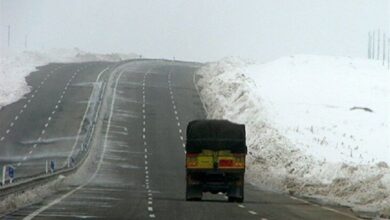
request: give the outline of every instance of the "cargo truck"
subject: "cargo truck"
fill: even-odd
[[[215,194],[220,192],[226,194],[229,202],[243,202],[244,198],[244,185],[245,159],[247,151],[245,136],[245,125],[237,124],[224,120],[196,120],[190,122],[187,127],[186,152],[186,201],[197,200],[201,200],[203,193],[208,192]]]

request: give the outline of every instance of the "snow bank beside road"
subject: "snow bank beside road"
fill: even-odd
[[[4,106],[19,100],[25,94],[29,92],[29,88],[25,80],[25,77],[35,70],[36,66],[41,66],[53,62],[76,62],[99,61],[118,61],[126,59],[131,59],[139,56],[135,54],[95,54],[86,52],[76,49],[71,50],[63,49],[54,49],[41,52],[33,51],[16,52],[10,51],[1,51],[0,64],[0,109]]]
[[[390,154],[389,127],[390,73],[384,68],[374,61],[337,57],[301,56],[287,57],[265,64],[253,64],[237,59],[226,59],[203,67],[198,73],[202,78],[198,81],[201,95],[209,112],[209,118],[224,118],[247,125],[247,142],[249,147],[248,176],[251,181],[263,187],[309,196],[353,206],[357,209],[384,210],[390,207]]]

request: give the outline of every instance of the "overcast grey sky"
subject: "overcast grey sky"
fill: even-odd
[[[162,1],[151,0],[1,0],[1,44],[3,48],[6,43],[6,25],[10,24],[12,28],[12,48],[23,48],[25,35],[28,34],[28,49],[55,48],[70,48],[77,47],[84,50],[99,52],[136,52],[148,57],[163,57],[170,58],[174,56],[180,59],[204,61],[214,60],[227,56],[238,56],[265,61],[292,54],[317,54],[365,57],[367,53],[367,35],[369,30],[380,28],[390,34],[390,0],[191,0],[166,0]]]

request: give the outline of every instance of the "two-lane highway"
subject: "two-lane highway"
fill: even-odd
[[[124,63],[106,73],[107,88],[94,137],[91,153],[84,166],[58,189],[57,193],[41,201],[22,208],[3,217],[7,219],[60,219],[90,218],[96,219],[241,219],[355,219],[352,215],[334,211],[280,194],[262,191],[251,185],[246,183],[244,204],[229,203],[223,195],[205,195],[203,201],[193,202],[185,202],[185,151],[184,147],[186,126],[189,121],[206,117],[203,107],[194,84],[194,73],[201,65],[192,63],[152,60],[141,60]],[[98,72],[96,68],[91,75],[91,82]],[[63,109],[70,109],[74,107],[64,105]],[[102,63],[100,69],[106,68]],[[88,99],[80,98],[78,102]],[[69,134],[61,136],[72,136]]]

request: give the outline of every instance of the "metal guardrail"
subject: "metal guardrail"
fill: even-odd
[[[103,97],[105,92],[107,83],[102,81],[98,95],[98,99],[95,103],[93,107],[93,113],[87,126],[87,130],[85,133],[84,139],[79,146],[81,147],[74,159],[75,163],[71,167],[69,162],[68,163],[51,173],[43,172],[36,174],[28,176],[19,177],[12,179],[12,184],[9,179],[4,186],[0,186],[0,198],[18,192],[22,192],[35,186],[43,184],[48,182],[52,180],[61,175],[66,175],[73,172],[78,169],[88,156],[90,149],[90,144],[92,140],[100,109],[103,101]],[[85,111],[89,111],[88,109]]]

